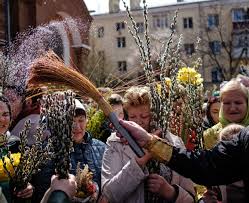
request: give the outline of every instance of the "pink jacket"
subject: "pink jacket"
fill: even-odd
[[[114,133],[107,139],[107,147],[102,160],[101,186],[102,194],[107,197],[110,203],[116,203],[114,202],[123,203],[121,202],[130,203],[144,203],[144,181],[149,174],[147,168],[142,169],[137,163],[135,159],[136,156],[129,146],[122,143],[118,137]],[[195,202],[193,198],[195,194],[193,183],[190,179],[185,178],[173,171],[171,184],[176,184],[179,188],[179,194],[176,203],[190,203]]]

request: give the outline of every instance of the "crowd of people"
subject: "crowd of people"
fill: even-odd
[[[32,202],[71,202],[77,190],[77,185],[75,179],[78,164],[82,169],[86,164],[92,173],[95,190],[88,202],[110,203],[115,202],[148,202],[149,194],[157,198],[153,202],[177,202],[189,203],[200,201],[207,203],[216,202],[228,203],[233,202],[249,202],[248,152],[249,140],[248,136],[249,112],[249,95],[247,83],[249,79],[245,77],[238,77],[222,85],[220,89],[214,92],[207,98],[204,107],[203,126],[204,132],[203,136],[205,149],[190,150],[186,148],[186,144],[179,133],[174,135],[170,125],[167,133],[163,135],[159,129],[151,129],[152,115],[151,111],[152,102],[149,88],[144,86],[135,86],[128,89],[122,95],[112,94],[108,96],[108,100],[120,120],[120,124],[130,132],[133,137],[144,150],[146,155],[139,158],[132,150],[126,140],[118,133],[106,119],[101,125],[105,133],[102,141],[93,137],[87,130],[89,104],[85,104],[84,98],[75,98],[75,110],[72,129],[73,150],[70,155],[69,179],[58,179],[52,159],[46,163],[42,164],[38,173],[33,176],[27,187],[20,191],[10,190],[8,179],[0,180],[0,202],[11,202],[14,196],[24,199],[28,199]],[[39,123],[41,106],[39,100],[46,92],[44,88],[34,91],[27,90],[21,91],[16,86],[7,87],[0,98],[0,150],[2,158],[8,152],[15,153],[19,151],[20,139],[20,133],[23,129],[26,120],[31,120],[31,126],[28,135],[28,145],[32,146],[35,142],[35,131]],[[199,200],[197,194],[196,183],[206,187]],[[46,145],[50,135],[48,128],[43,133],[43,141]],[[153,171],[150,164],[154,160],[159,169]]]

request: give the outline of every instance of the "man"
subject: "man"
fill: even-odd
[[[31,126],[28,131],[27,138],[27,145],[32,146],[36,141],[35,135],[38,127],[39,127],[40,115],[40,100],[47,88],[43,87],[42,88],[32,89],[27,89],[23,94],[24,98],[23,99],[21,111],[19,114],[11,131],[11,135],[16,135],[14,136],[20,137],[20,133],[24,130],[26,121],[30,121]],[[40,166],[41,171],[32,176],[31,184],[35,187],[34,193],[32,197],[32,202],[40,202],[43,196],[50,184],[50,179],[54,172],[55,167],[53,162],[49,160],[49,162]],[[49,130],[44,130],[43,133],[44,146],[47,142],[45,139],[49,136]]]
[[[22,87],[18,86],[14,86],[8,85],[4,90],[4,95],[6,96],[10,103],[11,109],[12,121],[12,125],[10,127],[10,131],[15,124],[16,124],[16,120],[17,120],[19,115],[22,110],[24,99],[24,94],[25,90]]]
[[[219,143],[211,150],[202,150],[189,152],[179,147],[172,147],[164,140],[150,134],[133,122],[120,120],[120,124],[128,130],[137,141],[141,147],[145,148],[150,152],[140,159],[148,160],[152,157],[168,164],[169,167],[186,177],[191,178],[194,182],[208,186],[217,185],[224,185],[238,181],[243,179],[245,186],[245,193],[247,196],[247,202],[249,202],[249,127],[244,128],[233,140]]]
[[[11,131],[11,134],[16,136],[19,137],[21,132],[25,129],[24,128],[26,121],[30,120],[31,126],[28,132],[28,138],[27,136],[28,143],[26,143],[30,146],[34,144],[36,140],[35,141],[35,136],[37,128],[39,127],[40,115],[40,101],[39,101],[42,97],[42,96],[46,89],[42,88],[36,88],[38,89],[26,90],[25,93],[25,98],[22,107],[22,111],[21,111],[19,116],[18,117],[19,120],[16,121],[16,124]],[[48,132],[44,130],[43,136],[44,134],[44,141],[47,136],[48,136]]]
[[[100,187],[102,158],[105,148],[105,144],[102,142],[96,139],[92,138],[92,137],[89,132],[86,131],[87,120],[87,116],[85,108],[81,102],[77,99],[75,101],[75,115],[73,120],[72,137],[74,144],[74,151],[70,154],[71,164],[71,173],[74,174],[76,173],[77,165],[79,162],[82,169],[86,163],[93,174],[93,181],[96,182],[98,187]]]

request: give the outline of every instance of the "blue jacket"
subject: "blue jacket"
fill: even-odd
[[[81,168],[83,168],[83,165],[86,164],[90,167],[89,168],[93,174],[93,179],[98,185],[100,189],[101,185],[101,173],[102,159],[105,149],[106,145],[102,142],[99,140],[92,138],[91,134],[87,132],[86,132],[84,136],[85,143],[82,143],[78,144],[74,143],[74,150],[70,155],[71,162],[70,171],[72,174],[76,174],[77,164],[79,161],[80,163]]]

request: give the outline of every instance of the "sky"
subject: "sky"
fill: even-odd
[[[107,13],[109,9],[108,10],[108,6],[109,0],[84,0],[87,6],[89,11],[97,11],[93,14],[102,13]],[[165,5],[170,4],[176,3],[178,1],[176,0],[147,0],[147,3],[149,7],[153,7]],[[188,2],[192,1],[196,1],[194,0],[184,0]],[[120,0],[120,3],[122,9],[122,1]],[[129,2],[129,0],[124,0],[127,2]]]

